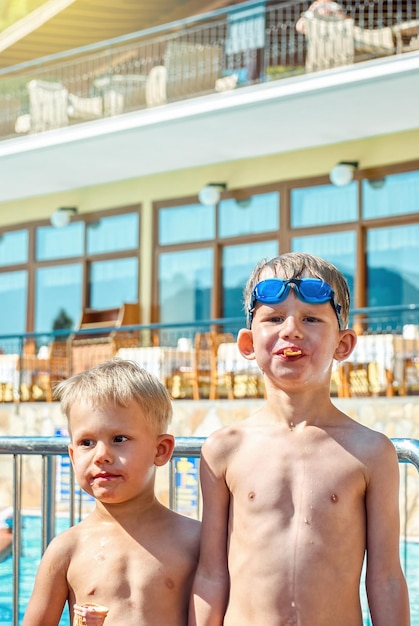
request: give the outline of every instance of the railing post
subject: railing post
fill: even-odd
[[[22,481],[22,454],[15,454],[13,457],[13,536],[12,545],[13,567],[13,580],[18,582],[13,585],[13,601],[12,616],[13,622],[12,626],[18,626],[19,622],[19,589],[20,569],[20,561],[22,541],[21,507]]]
[[[56,489],[56,456],[47,455],[42,457],[43,459],[42,495],[42,551],[43,553],[50,542],[55,535],[55,511]]]

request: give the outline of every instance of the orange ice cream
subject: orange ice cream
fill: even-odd
[[[75,604],[74,607],[74,617],[73,626],[102,626],[108,613],[108,608],[104,606],[92,603],[86,603],[81,605]]]

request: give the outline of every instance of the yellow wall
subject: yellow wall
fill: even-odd
[[[240,160],[203,167],[160,174],[145,177],[26,199],[0,203],[0,226],[40,219],[48,219],[51,213],[59,206],[78,206],[80,213],[88,212],[130,204],[141,203],[148,211],[152,201],[197,194],[200,188],[211,180],[227,181],[229,189],[234,189],[282,180],[302,178],[326,174],[340,160],[357,160],[361,169],[409,161],[419,159],[419,129],[402,133],[381,136],[299,151]]]

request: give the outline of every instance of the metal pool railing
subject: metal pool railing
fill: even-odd
[[[0,439],[0,493],[6,493],[9,486],[12,492],[11,503],[14,511],[12,552],[13,564],[13,577],[12,622],[10,626],[18,626],[19,606],[19,594],[20,560],[22,545],[22,505],[23,465],[36,455],[41,461],[41,473],[39,480],[42,522],[42,553],[55,535],[55,523],[57,508],[57,460],[68,456],[68,437],[5,437]],[[169,468],[169,504],[171,508],[175,509],[179,489],[176,484],[176,462],[180,459],[185,458],[190,459],[199,457],[204,438],[184,438],[176,438],[176,445]],[[68,512],[70,524],[75,524],[77,504],[79,504],[78,517],[81,517],[83,505],[82,500],[76,486],[73,473],[69,466],[69,487]],[[196,492],[196,509],[198,514],[200,506],[198,486]],[[7,468],[5,462],[8,456],[13,458],[11,467]],[[25,469],[30,471],[34,481],[33,470],[30,466]]]
[[[18,626],[19,612],[19,588],[20,560],[22,544],[22,506],[23,466],[35,456],[41,459],[41,474],[38,478],[42,519],[42,553],[55,534],[55,522],[57,510],[57,460],[67,456],[68,437],[2,437],[0,441],[0,495],[4,494],[10,485],[12,499],[8,504],[12,504],[14,512],[12,557],[13,561],[13,577],[12,622],[10,626]],[[169,468],[169,504],[172,509],[177,509],[177,495],[181,488],[177,480],[177,461],[185,459],[199,459],[201,448],[205,438],[189,437],[177,437],[174,453]],[[419,440],[406,438],[394,438],[392,441],[397,451],[399,462],[412,464],[419,473]],[[69,485],[68,512],[70,524],[75,524],[76,518],[77,497],[79,499],[79,517],[82,513],[82,498],[77,489],[71,469],[69,465]],[[196,510],[198,515],[200,509],[199,494],[199,485],[196,481]],[[12,457],[12,463],[7,469],[5,457]],[[29,467],[34,484],[37,478],[33,475],[33,468]],[[407,501],[407,481],[405,487],[405,501]],[[408,532],[404,527],[405,539]]]

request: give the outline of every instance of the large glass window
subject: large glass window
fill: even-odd
[[[84,222],[73,222],[62,228],[56,228],[52,226],[41,226],[36,229],[36,256],[37,260],[46,260],[61,259],[75,257],[82,255],[84,250]]]
[[[86,215],[86,222],[78,215],[67,226],[59,228],[46,222],[0,233],[0,291],[2,298],[2,312],[0,316],[0,334],[33,332],[48,333],[57,329],[77,327],[84,309],[117,307],[126,302],[138,302],[139,228],[139,207],[127,207],[119,212],[114,211],[99,213],[94,221],[91,215]]]
[[[159,210],[158,231],[159,245],[165,245],[201,241],[211,239],[215,236],[215,208],[211,206],[198,205],[194,205],[165,208]]]
[[[138,296],[137,288],[138,282],[138,258],[127,258],[123,259],[106,261],[100,261],[92,263],[90,269],[90,307],[99,309],[115,307],[119,306],[123,303],[138,302]]]
[[[243,290],[252,270],[257,263],[264,258],[271,258],[278,255],[278,241],[265,241],[249,244],[244,244],[233,246],[226,246],[223,251],[222,270],[222,317],[243,317],[244,321],[243,296]]]
[[[139,228],[139,218],[138,213],[128,213],[124,214],[101,218],[88,224],[87,231],[87,250],[88,254],[95,254],[115,252],[124,250],[133,249],[138,247]]]
[[[81,304],[82,284],[82,263],[51,267],[39,268],[36,273],[35,318],[35,332],[50,332],[59,325],[59,320],[67,320],[68,324],[63,326],[76,327],[81,316],[82,308]]]
[[[27,262],[28,258],[28,243],[29,239],[27,230],[22,230],[20,231],[14,231],[3,233],[0,237],[0,266],[8,266]]]
[[[356,268],[356,234],[352,231],[346,231],[315,235],[311,235],[293,238],[292,243],[292,251],[309,253],[324,258],[338,268],[343,274],[348,282],[349,288],[353,300],[354,279]]]
[[[365,218],[374,218],[406,214],[415,213],[419,213],[419,171],[414,171],[398,174],[390,175],[372,180],[363,179],[363,214]]]
[[[358,212],[357,184],[355,181],[344,187],[337,187],[333,185],[321,185],[314,187],[308,187],[293,189],[291,192],[291,228],[297,228],[330,224],[336,224],[353,221],[357,220]]]
[[[279,239],[278,234],[280,217],[279,194],[278,190],[258,192],[254,190],[247,195],[244,191],[241,199],[223,199],[215,206],[195,205],[157,208],[155,225],[158,229],[158,263],[157,272],[159,313],[155,320],[166,323],[205,320],[215,317],[243,317],[242,292],[252,267],[264,257],[271,257],[278,254]]]
[[[223,238],[228,237],[260,233],[270,231],[277,231],[279,227],[279,195],[276,191],[271,193],[255,195],[243,200],[236,200],[232,199],[222,200],[219,205],[219,236]]]
[[[414,303],[419,303],[419,268],[417,262],[419,258],[419,224],[410,224],[410,225],[387,228],[376,228],[369,230],[367,234],[367,306],[404,305]]]
[[[2,304],[0,308],[0,327],[2,335],[11,334],[19,334],[25,332],[26,328],[26,313],[27,301],[28,275],[27,271],[18,271],[14,272],[9,272],[0,274],[0,300]]]
[[[213,249],[203,249],[163,253],[159,257],[158,273],[159,287],[160,323],[170,323],[211,319],[211,301],[213,269]]]

